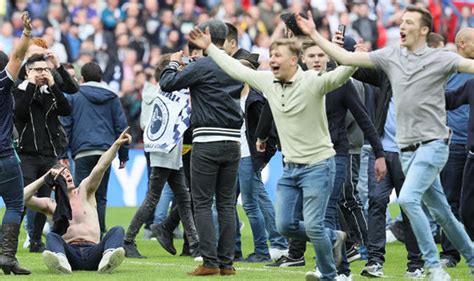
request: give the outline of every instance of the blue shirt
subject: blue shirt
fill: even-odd
[[[13,83],[12,79],[9,76],[5,68],[0,73],[0,112],[1,116],[0,121],[0,157],[8,155],[12,153],[13,149],[12,143],[13,121],[13,109],[14,105],[13,101],[13,97],[10,90]]]
[[[393,152],[399,153],[400,152],[396,139],[396,117],[395,108],[394,97],[392,96],[390,101],[387,115],[384,127],[384,133],[382,137],[382,143],[384,150],[384,151]]]
[[[455,109],[447,112],[447,123],[450,128],[452,132],[451,142],[459,144],[467,144],[467,133],[469,114],[469,105],[463,105]],[[447,83],[446,87],[446,91],[455,89],[461,86],[468,80],[471,78],[474,78],[474,74],[462,73],[455,73],[449,77]]]

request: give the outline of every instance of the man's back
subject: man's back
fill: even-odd
[[[71,118],[65,121],[65,126],[68,131],[70,146],[74,155],[82,151],[94,149],[105,150],[109,148],[121,131],[128,125],[117,95],[105,85],[95,82],[89,82],[81,85],[78,94],[67,96],[72,108]]]

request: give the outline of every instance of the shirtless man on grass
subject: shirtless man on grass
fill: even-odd
[[[67,196],[69,200],[72,217],[68,221],[69,225],[62,235],[51,231],[46,238],[46,249],[43,253],[43,259],[47,267],[51,270],[58,273],[72,273],[72,270],[96,270],[100,273],[109,273],[121,264],[125,257],[123,248],[124,228],[117,226],[108,231],[104,237],[100,240],[100,231],[95,194],[105,172],[109,168],[119,149],[123,144],[132,142],[127,128],[107,151],[101,157],[89,176],[76,188],[69,170],[65,166],[57,165],[46,174],[26,187],[24,191],[25,205],[30,208],[52,218],[55,212],[65,209],[67,214],[67,204],[56,202],[49,198],[39,198],[33,195],[45,183],[55,188],[56,193],[60,192],[59,185],[63,177],[63,181],[67,187]]]

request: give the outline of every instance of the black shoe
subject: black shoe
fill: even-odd
[[[351,263],[352,262],[361,259],[361,256],[358,249],[354,246],[356,245],[353,245],[348,249],[346,251],[347,262]]]
[[[160,245],[169,253],[173,255],[176,255],[176,250],[173,244],[173,232],[171,232],[167,230],[160,225],[155,224],[151,224],[153,225],[150,225],[150,229],[153,233]]]
[[[270,267],[294,267],[305,266],[305,261],[304,256],[295,259],[288,256],[281,256],[281,257],[271,264],[268,264],[265,266]]]
[[[135,258],[142,259],[147,257],[141,255],[138,250],[135,242],[134,241],[132,242],[124,241],[124,243],[125,257],[130,258]]]
[[[42,253],[45,249],[45,244],[41,241],[32,241],[30,242],[29,251],[31,253]]]

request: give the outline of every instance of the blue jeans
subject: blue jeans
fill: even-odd
[[[273,203],[270,198],[266,190],[264,185],[259,186],[259,201],[258,201],[260,209],[263,215],[265,223],[265,228],[268,235],[268,238],[270,242],[270,247],[275,249],[284,250],[288,248],[288,242],[286,238],[277,231],[275,216],[275,209]]]
[[[20,224],[24,206],[23,199],[23,175],[17,158],[13,153],[9,156],[0,157],[0,195],[3,199],[6,206],[6,210],[1,224]]]
[[[108,184],[110,173],[110,166],[106,171],[98,188],[95,194],[97,204],[97,208],[100,227],[101,232],[103,235],[106,231],[106,226],[105,219],[106,215],[107,195]],[[74,182],[77,187],[84,179],[89,176],[99,159],[101,155],[94,155],[90,156],[82,157],[75,160],[75,167]]]
[[[155,210],[153,223],[155,224],[159,224],[163,222],[168,215],[168,212],[170,207],[170,203],[173,201],[174,195],[168,183],[166,183],[161,193],[161,195],[158,203]]]
[[[309,165],[286,163],[284,167],[283,174],[278,183],[276,193],[276,221],[278,231],[284,236],[312,242],[316,255],[317,265],[322,275],[322,280],[333,280],[336,276],[336,270],[332,252],[332,243],[327,230],[324,226],[324,221],[326,209],[333,187],[335,175],[335,162],[333,157],[332,157],[314,164]],[[302,210],[304,221],[299,220],[296,215]],[[302,204],[297,203],[302,199]]]
[[[431,232],[429,222],[421,206],[421,200],[425,203],[434,219],[442,228],[448,238],[464,257],[470,267],[474,267],[474,247],[462,224],[456,219],[452,212],[442,188],[439,175],[448,158],[448,146],[444,140],[436,140],[420,146],[416,151],[410,152],[402,152],[401,156],[402,168],[406,178],[399,195],[398,202],[409,218],[411,222],[417,222],[411,224],[415,236],[428,268],[440,267],[440,261],[438,255],[438,251]]]
[[[363,145],[361,149],[360,159],[359,176],[358,180],[357,187],[359,198],[362,204],[366,218],[368,215],[368,195],[370,188],[373,188],[373,186],[368,187],[370,182],[369,179],[369,172],[374,172],[369,170],[371,166],[373,169],[373,163],[368,163],[371,161],[375,161],[369,157],[373,151],[371,145]]]
[[[109,249],[113,249],[123,247],[124,235],[124,228],[117,226],[110,229],[101,240],[99,244],[90,243],[78,244],[69,244],[65,242],[61,236],[55,233],[51,232],[46,236],[46,250],[56,253],[63,253],[67,258],[72,270],[97,270],[100,261],[104,252]]]

